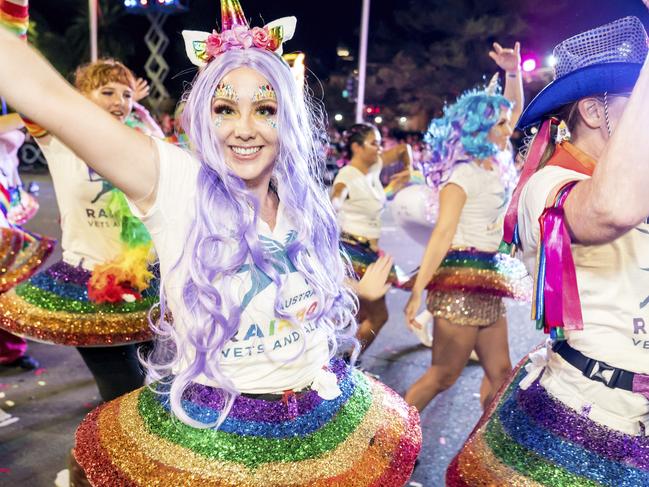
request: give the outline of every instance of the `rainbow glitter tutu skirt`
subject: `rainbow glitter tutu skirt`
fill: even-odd
[[[156,285],[152,285],[142,294],[142,298],[133,302],[108,303],[96,304],[89,300],[87,285],[91,275],[90,271],[60,261],[49,268],[0,296],[0,327],[12,333],[39,341],[72,346],[103,346],[120,345],[150,340],[152,337],[147,316],[148,311],[157,301]]]
[[[340,237],[341,246],[350,258],[354,272],[359,279],[363,276],[369,265],[377,261],[380,256],[379,252],[372,249],[368,240],[354,235],[343,232]],[[395,265],[392,269],[388,277],[388,283],[395,287],[402,289],[410,289],[414,283],[415,276],[409,275]]]
[[[342,394],[334,400],[323,400],[312,390],[297,394],[292,401],[255,399],[244,396],[237,397],[227,418],[218,430],[192,428],[171,416],[165,386],[157,384],[137,390],[100,407],[86,417],[77,430],[74,456],[92,486],[210,486],[233,487],[358,486],[393,487],[402,486],[408,481],[421,446],[421,432],[418,413],[387,387],[346,366],[342,361],[333,361],[330,369],[336,374]],[[184,408],[193,418],[202,422],[213,422],[224,403],[218,389],[195,384],[184,395]]]
[[[518,384],[527,375],[523,365],[529,362],[527,358],[519,364],[512,381],[496,398],[456,457],[451,462],[446,472],[447,487],[506,486],[606,486],[625,487],[649,485],[649,436],[632,436],[610,429],[591,420],[587,416],[568,407],[553,397],[536,381],[524,391]]]
[[[42,266],[54,249],[55,241],[49,238],[35,236],[14,228],[1,228],[0,233],[0,293],[5,293],[34,274]]]
[[[520,260],[498,252],[486,252],[471,248],[451,249],[441,264],[427,288],[429,291],[455,293],[459,292],[517,299],[522,300],[529,300],[531,296],[531,280],[526,269]]]

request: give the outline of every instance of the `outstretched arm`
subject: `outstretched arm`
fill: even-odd
[[[406,318],[406,324],[412,325],[421,304],[422,294],[445,257],[452,243],[467,196],[464,190],[456,184],[448,184],[439,192],[439,213],[437,222],[427,245],[416,279],[411,295],[404,311]]]
[[[597,164],[592,178],[578,183],[573,189],[567,199],[564,208],[571,233],[576,240],[582,243],[591,244],[605,243],[619,237],[647,219],[649,215],[649,199],[646,192],[649,187],[649,139],[646,135],[649,119],[649,57],[645,62],[635,87],[619,121]]]
[[[513,104],[511,119],[511,126],[515,127],[523,111],[524,99],[524,95],[521,68],[520,42],[516,42],[513,49],[509,48],[504,48],[498,43],[493,43],[493,50],[488,54],[499,67],[505,71],[505,86],[503,95]]]
[[[385,151],[384,151],[381,157],[384,167],[389,166],[398,162],[403,162],[404,166],[404,170],[410,170],[412,166],[413,155],[412,152],[412,147],[406,143],[401,143]]]
[[[59,138],[91,167],[111,182],[133,200],[154,200],[154,190],[157,177],[156,150],[149,138],[125,126],[73,89],[49,64],[41,55],[4,29],[0,29],[0,64],[2,71],[0,78],[0,93],[11,106],[34,121]],[[147,205],[142,203],[141,210],[148,210]]]

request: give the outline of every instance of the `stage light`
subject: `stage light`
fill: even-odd
[[[405,125],[407,122],[407,117],[403,116],[399,118],[399,122],[401,125]]]
[[[532,58],[527,58],[529,59],[524,60],[522,64],[522,67],[523,71],[527,72],[531,72],[535,70],[537,66],[537,64],[536,60]]]
[[[377,124],[381,124],[383,122],[383,118],[381,116],[377,116],[376,118],[375,116],[374,122]]]
[[[555,67],[557,62],[557,60],[555,56],[553,55],[549,55],[548,57],[547,55],[546,62],[547,66],[551,67]]]

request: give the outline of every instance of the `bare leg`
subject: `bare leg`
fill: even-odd
[[[507,326],[506,317],[502,316],[493,324],[487,327],[480,328],[477,338],[476,351],[480,359],[481,364],[485,371],[485,376],[490,384],[490,389],[488,394],[483,398],[481,393],[481,400],[483,408],[486,408],[493,399],[495,395],[502,385],[508,378],[512,370],[512,366],[509,354]]]
[[[449,388],[454,384],[464,368],[476,343],[479,329],[475,327],[456,325],[443,318],[436,318],[434,323],[432,357],[432,363],[428,370],[410,387],[405,396],[406,401],[421,411],[441,392]]]
[[[365,351],[372,343],[377,335],[388,319],[388,312],[385,300],[385,297],[375,301],[369,301],[362,299],[359,300],[359,307],[358,318],[360,325],[357,333],[357,337],[361,344],[361,353]]]

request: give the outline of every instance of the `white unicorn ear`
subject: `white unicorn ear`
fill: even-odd
[[[206,32],[188,30],[184,30],[182,33],[185,44],[186,52],[192,64],[201,67],[207,64],[209,56],[206,51],[206,43],[207,39],[210,34]]]
[[[281,56],[283,52],[283,43],[291,39],[294,35],[297,23],[297,19],[294,15],[289,17],[284,17],[271,22],[264,27],[268,29],[271,36],[279,40],[278,47],[275,51],[275,53]]]

